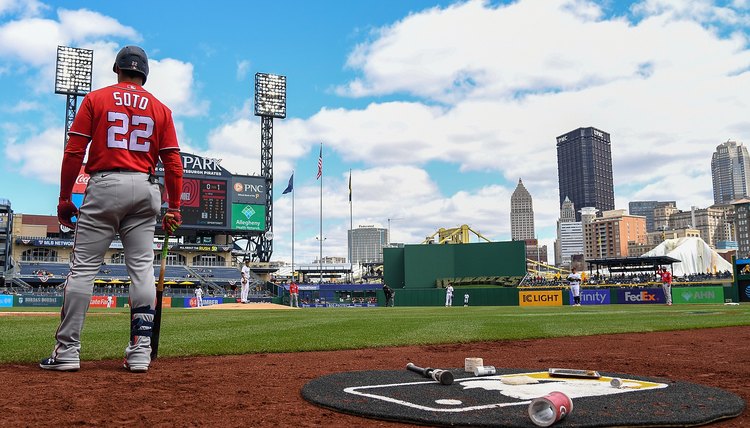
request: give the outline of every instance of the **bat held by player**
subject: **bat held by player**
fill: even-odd
[[[412,371],[421,375],[424,377],[432,379],[438,382],[443,385],[450,385],[454,382],[454,377],[452,373],[446,370],[437,369],[431,368],[422,368],[417,366],[412,363],[408,363],[406,367],[408,371]]]

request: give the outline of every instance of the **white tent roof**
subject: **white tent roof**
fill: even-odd
[[[673,275],[680,276],[687,274],[708,273],[728,271],[732,273],[732,267],[731,263],[725,260],[704,241],[700,238],[696,237],[686,237],[682,238],[667,239],[649,252],[643,255],[644,257],[651,256],[668,256],[682,261],[673,265]]]

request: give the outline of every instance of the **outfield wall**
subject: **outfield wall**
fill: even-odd
[[[454,289],[453,306],[463,306],[465,293],[469,295],[469,306],[557,306],[570,305],[574,299],[569,289],[547,289],[492,287],[458,287]],[[662,287],[581,288],[581,305],[632,304],[667,304]],[[676,286],[672,288],[673,304],[722,304],[726,302],[736,302],[736,286],[731,284],[727,286],[714,285]],[[426,288],[424,289],[396,289],[395,306],[445,306],[445,289]],[[383,292],[378,291],[378,306],[385,306],[385,298]]]
[[[504,242],[485,242],[455,245],[445,244],[423,245],[406,245],[400,248],[383,248],[384,280],[392,289],[420,289],[435,288],[438,280],[442,278],[503,276],[522,277],[526,274],[525,241],[508,241]]]
[[[469,306],[557,306],[570,305],[573,299],[568,288],[514,288],[494,286],[490,287],[455,287],[453,302],[453,306],[463,306],[465,293],[469,295]],[[665,304],[666,301],[662,287],[619,287],[605,288],[583,286],[581,290],[581,305],[633,304]],[[690,286],[673,286],[672,291],[673,304],[718,304],[740,301],[736,283],[723,286],[711,284],[697,284]],[[412,289],[395,289],[395,306],[445,306],[445,290],[434,288]],[[62,303],[62,296],[19,295],[0,295],[0,308],[17,307],[60,307]],[[119,308],[128,306],[127,296],[93,296],[90,307],[99,308]],[[163,307],[188,308],[197,306],[195,297],[164,297]],[[226,303],[237,303],[237,298],[213,297],[203,297],[204,306]],[[383,290],[379,289],[375,292],[378,306],[386,306]],[[288,303],[279,298],[257,298],[252,302]],[[323,302],[320,306],[339,306],[336,301]],[[343,306],[371,307],[371,304],[359,305],[347,304]]]

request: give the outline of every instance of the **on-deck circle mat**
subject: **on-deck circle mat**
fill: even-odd
[[[572,398],[573,410],[553,426],[558,427],[655,426],[695,426],[741,415],[746,403],[737,395],[721,389],[685,382],[615,373],[599,373],[603,376],[598,379],[564,378],[550,377],[545,369],[526,370],[498,368],[496,375],[477,377],[460,369],[450,369],[455,379],[452,385],[443,385],[408,370],[343,372],[319,377],[304,385],[301,392],[304,399],[320,406],[349,414],[370,418],[434,426],[519,427],[535,427],[526,410],[531,400],[559,390]],[[621,379],[621,388],[614,388],[609,382],[615,377]]]

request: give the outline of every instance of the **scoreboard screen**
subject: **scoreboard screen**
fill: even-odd
[[[213,227],[226,227],[227,221],[227,181],[216,179],[183,179],[182,206],[181,211],[184,223],[189,225]]]

